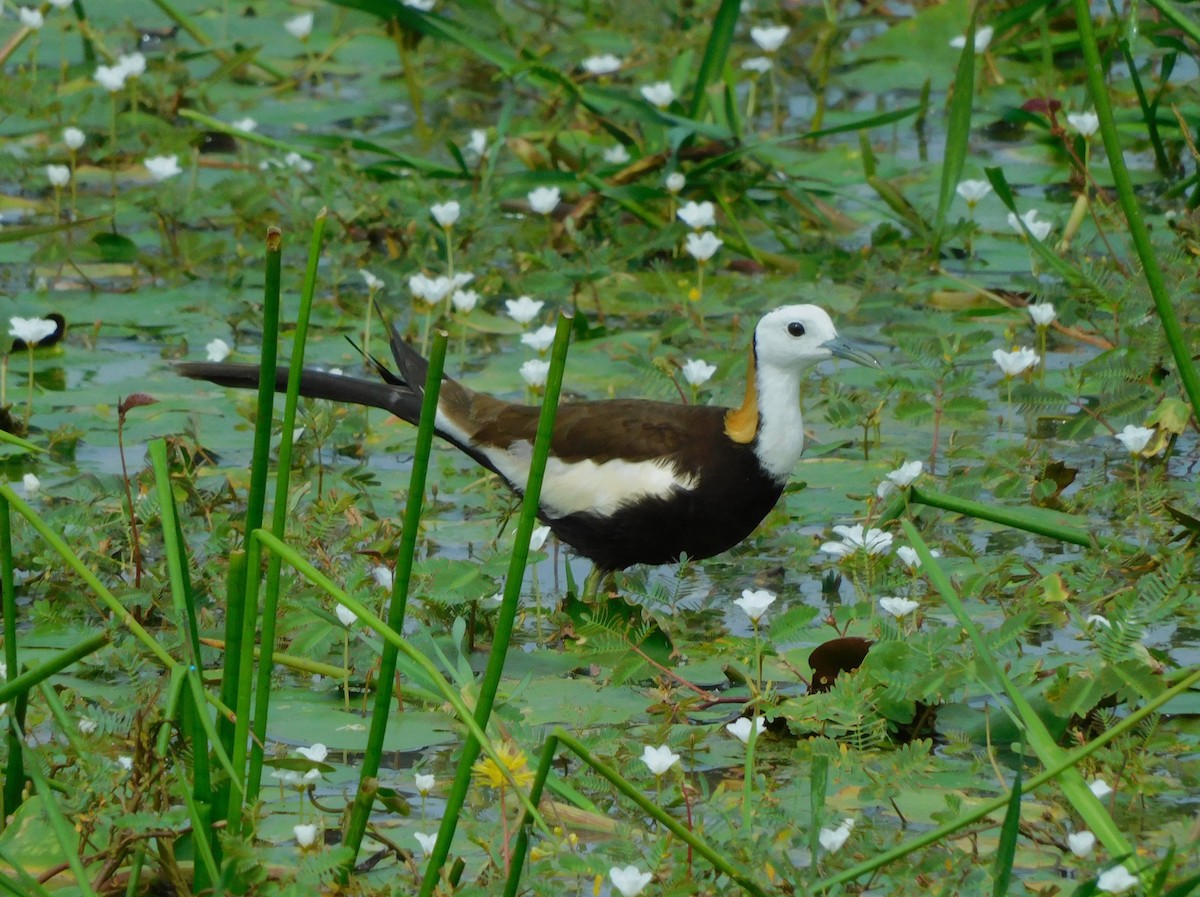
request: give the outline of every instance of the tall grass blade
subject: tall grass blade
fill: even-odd
[[[109,643],[109,636],[104,633],[98,633],[34,666],[14,677],[10,671],[10,678],[4,682],[0,682],[0,704],[5,703],[37,686],[51,676],[67,668]]]
[[[978,7],[973,12],[966,32],[965,43],[956,71],[947,122],[946,139],[937,206],[932,231],[931,255],[937,258],[944,232],[945,222],[960,179],[969,148],[971,123],[974,95],[975,52],[974,43],[978,12]]]
[[[193,838],[210,856],[218,851],[218,839],[212,826],[213,798],[209,761],[208,729],[216,736],[215,728],[201,722],[200,716],[207,716],[201,672],[203,666],[192,586],[187,572],[186,551],[171,484],[165,441],[159,438],[147,446],[157,486],[170,586],[177,628],[188,659],[182,673],[188,679],[179,710],[180,729],[190,749],[192,780],[189,808],[204,823],[193,828]],[[216,879],[215,872],[202,863],[195,868],[194,893],[206,891]]]
[[[1005,808],[1011,800],[1007,794],[976,806],[956,819],[919,834],[908,841],[884,851],[869,859],[808,886],[811,894],[822,893],[867,875],[909,854],[939,842]],[[1190,691],[1200,680],[1200,667],[1196,667],[1170,688],[1123,719],[1092,741],[1064,756],[1061,761],[1037,774],[1026,783],[1025,792],[1030,793],[1043,785],[1056,779],[1068,768],[1076,766],[1110,743],[1129,734],[1171,700]]]
[[[56,802],[54,792],[51,788],[41,768],[40,758],[34,757],[28,766],[28,771],[40,799],[40,804],[50,824],[51,832],[61,848],[65,859],[75,879],[80,893],[86,897],[96,897],[96,893],[92,887],[79,855],[78,836],[73,825],[68,821]]]
[[[1184,390],[1191,404],[1194,420],[1200,422],[1200,379],[1191,356],[1193,350],[1179,324],[1164,277],[1139,208],[1135,191],[1127,169],[1104,77],[1104,70],[1092,24],[1088,0],[1074,0],[1075,16],[1090,92],[1118,197],[1126,218],[1130,236],[1138,256],[1166,338],[1175,361]]]
[[[693,119],[700,119],[706,103],[708,89],[720,76],[725,67],[736,27],[740,10],[740,0],[722,0],[714,19],[696,77],[689,109],[689,116]]]
[[[17,678],[20,672],[17,635],[17,616],[14,573],[15,567],[11,535],[11,510],[7,500],[0,495],[0,605],[3,615],[4,659],[7,682]],[[23,768],[23,721],[15,713],[6,727],[7,759],[3,788],[0,792],[0,832],[5,826],[5,822],[21,803],[25,779]],[[6,682],[0,682],[1,688]]]
[[[305,346],[327,216],[327,211],[323,207],[316,216],[310,242],[306,273],[297,314],[276,470],[275,492],[273,502],[271,532],[281,540],[285,538],[294,432],[299,396],[299,385],[303,368]],[[253,716],[253,734],[247,776],[246,799],[252,803],[257,800],[261,783],[263,752],[268,719],[273,664],[259,660],[257,668],[257,683]],[[274,651],[276,631],[280,572],[280,559],[273,554],[269,560],[262,600],[262,621],[258,648],[269,658]]]
[[[538,513],[540,496],[565,368],[573,317],[563,312],[558,319],[541,410],[513,548],[487,666],[481,681],[474,717],[480,729],[486,729],[498,690],[519,604],[530,539]],[[468,738],[465,742],[445,808],[434,849],[430,854],[420,890],[421,897],[430,897],[439,881],[471,780],[471,768],[479,754],[481,745],[476,738]]]
[[[435,427],[435,422],[449,335],[441,329],[434,334],[427,372],[413,460],[389,607],[388,626],[393,632],[402,633]],[[345,842],[350,851],[349,867],[353,866],[365,834],[375,793],[374,781],[380,765],[392,697],[392,683],[395,677],[398,648],[389,641],[382,651],[376,692],[367,743],[360,771],[359,784],[352,807]]]
[[[1138,547],[1118,539],[1098,535],[1082,528],[1061,521],[1065,515],[1039,508],[1007,508],[910,486],[908,497],[911,503],[920,504],[989,521],[1084,547],[1097,547],[1129,554],[1141,551]]]
[[[223,687],[231,687],[236,698],[235,725],[229,749],[235,773],[225,814],[227,829],[231,837],[237,837],[242,829],[241,811],[244,794],[253,684],[253,653],[258,620],[259,572],[259,549],[250,534],[261,527],[264,514],[274,403],[274,390],[280,310],[282,234],[278,227],[269,227],[267,233],[259,386],[245,527],[246,553],[245,576],[242,582],[235,583],[230,596],[237,605],[227,617],[225,639],[227,647],[223,672]],[[231,628],[230,619],[241,621],[237,632]]]
[[[990,645],[959,598],[949,579],[933,557],[913,524],[908,520],[902,520],[901,525],[922,562],[922,569],[955,616],[975,648],[976,657],[992,681],[988,684],[999,688],[1006,695],[1030,745],[1044,766],[1049,767],[1060,764],[1065,756],[1030,703],[1007,675],[992,653]],[[1069,767],[1064,769],[1058,780],[1063,793],[1109,852],[1114,855],[1124,856],[1132,853],[1132,847],[1099,800],[1088,787],[1078,769]]]
[[[1020,818],[1022,791],[1022,767],[1018,762],[1009,797],[1009,802],[1001,829],[993,869],[993,897],[1006,897],[1009,892],[1020,829]]]

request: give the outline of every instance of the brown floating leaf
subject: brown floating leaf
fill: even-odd
[[[810,654],[808,660],[814,674],[810,686],[810,693],[822,693],[830,690],[837,676],[843,672],[852,672],[860,666],[867,655],[872,642],[860,637],[843,637],[830,640],[815,648]]]

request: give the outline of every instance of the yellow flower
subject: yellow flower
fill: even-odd
[[[694,302],[699,300],[701,297],[701,293],[696,287],[692,287],[689,292],[689,299]]]
[[[522,751],[510,741],[504,741],[497,746],[497,752],[509,776],[489,757],[482,757],[473,765],[472,770],[476,777],[489,787],[502,788],[510,776],[519,787],[526,787],[532,783],[534,776],[528,767],[527,759]]]

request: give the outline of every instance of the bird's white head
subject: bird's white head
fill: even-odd
[[[772,368],[799,371],[828,358],[839,357],[869,366],[878,367],[878,362],[868,354],[840,338],[834,325],[828,314],[817,305],[786,305],[769,313],[761,319],[755,330],[755,343],[756,359],[760,368]]]

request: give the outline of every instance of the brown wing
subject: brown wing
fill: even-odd
[[[720,432],[725,409],[706,406],[690,406],[654,401],[630,399],[564,403],[558,409],[551,454],[566,462],[589,459],[598,463],[617,458],[634,461],[677,456],[688,451],[701,433]],[[537,406],[518,405],[473,392],[449,380],[443,387],[443,409],[469,433],[475,445],[503,448],[520,441],[532,443],[535,437],[539,413]]]

